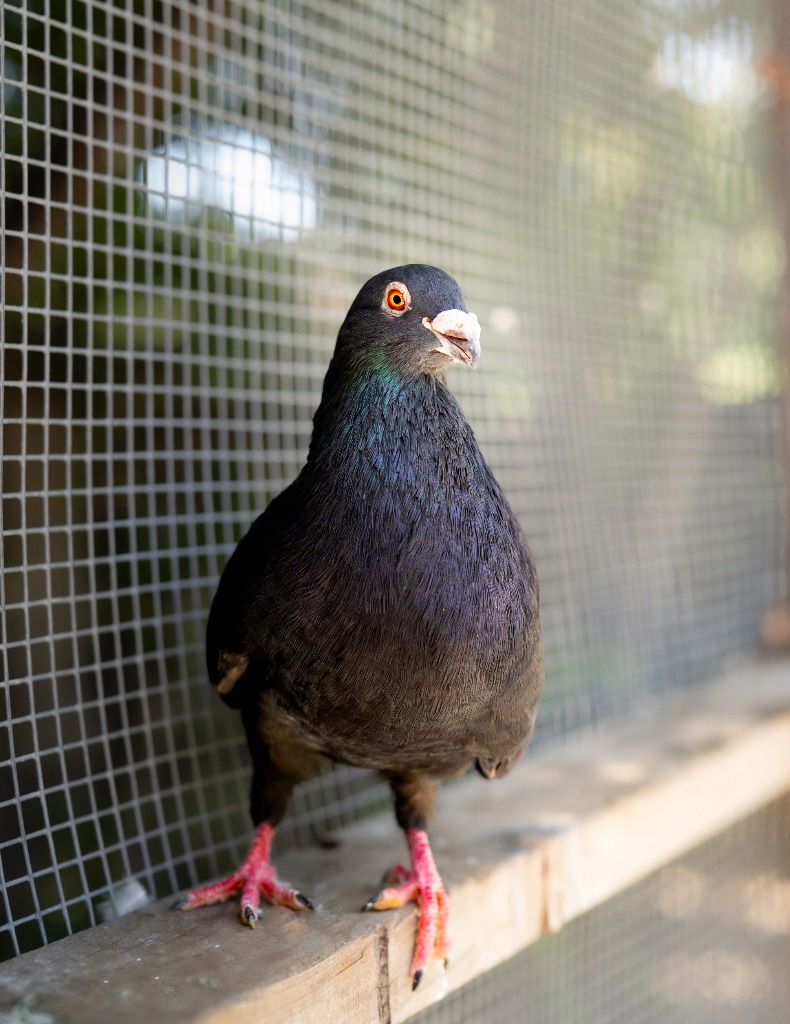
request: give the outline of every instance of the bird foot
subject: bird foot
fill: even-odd
[[[262,896],[268,903],[288,907],[294,910],[315,909],[311,900],[296,889],[280,884],[270,858],[270,848],[274,830],[270,824],[263,822],[258,828],[255,839],[246,858],[236,872],[219,882],[193,890],[173,905],[173,909],[188,910],[225,900],[241,889],[240,912],[242,923],[254,928],[260,912],[260,901]]]
[[[449,906],[446,891],[435,865],[427,835],[423,830],[409,829],[406,834],[412,858],[412,870],[408,870],[401,865],[397,865],[384,875],[383,883],[389,883],[380,892],[365,903],[361,910],[384,910],[400,907],[412,901],[418,905],[418,922],[411,968],[412,978],[412,990],[416,989],[430,959],[441,959],[446,967],[450,945],[447,930]]]

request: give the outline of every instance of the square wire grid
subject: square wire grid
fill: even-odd
[[[790,954],[790,800],[786,797],[770,804],[671,864],[531,947],[410,1020],[410,1024],[598,1024],[753,1024],[782,1024],[787,1018],[790,982],[786,968]]]
[[[434,262],[456,275],[484,327],[482,369],[451,380],[535,551],[541,575],[548,676],[537,741],[570,734],[668,687],[693,683],[755,646],[759,614],[780,588],[774,295],[783,256],[766,182],[767,101],[751,68],[767,33],[765,8],[755,0],[610,0],[410,2],[31,2],[5,5],[2,73],[4,249],[2,530],[3,725],[0,729],[1,954],[11,955],[96,922],[99,904],[126,878],[161,896],[232,868],[246,847],[248,764],[239,721],[209,693],[202,662],[205,614],[222,565],[251,520],[300,469],[336,328],[361,282],[383,267],[409,261]],[[376,778],[342,767],[301,788],[279,841],[300,842],[387,803]]]

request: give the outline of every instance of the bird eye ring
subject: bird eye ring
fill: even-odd
[[[400,315],[411,308],[410,297],[409,293],[405,286],[398,282],[392,282],[387,288],[382,303],[382,308],[392,315]]]

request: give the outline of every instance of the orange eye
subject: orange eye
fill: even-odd
[[[381,303],[381,307],[385,312],[395,316],[400,316],[411,308],[411,297],[408,288],[401,282],[396,280],[389,282],[383,292]]]

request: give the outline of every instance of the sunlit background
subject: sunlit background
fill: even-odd
[[[3,354],[3,725],[0,731],[0,862],[3,874],[0,950],[7,957],[94,923],[115,886],[133,877],[151,894],[165,895],[234,867],[248,843],[248,765],[239,721],[209,692],[202,662],[206,611],[223,563],[252,519],[300,469],[336,329],[357,289],[369,275],[398,262],[435,262],[456,276],[483,327],[480,371],[453,371],[451,382],[525,529],[541,572],[547,679],[536,744],[548,744],[703,680],[756,650],[762,611],[781,594],[776,294],[785,259],[772,182],[772,93],[756,69],[773,44],[769,7],[760,0],[442,0],[438,2],[70,2],[38,1],[4,6],[2,187],[6,197]],[[744,831],[667,870],[532,952],[549,1004],[567,992],[566,1020],[616,1020],[610,975],[622,955],[638,968],[644,1021],[702,1020],[730,1005],[733,1020],[759,1019],[787,995],[775,957],[787,949],[788,921],[765,894],[787,891],[786,859],[750,846]],[[369,774],[338,768],[302,789],[282,830],[281,843],[300,843],[387,804],[387,793]],[[743,926],[738,939],[711,939],[719,925],[704,909],[719,872],[733,874],[731,913]],[[784,802],[765,812],[772,834],[788,834]],[[743,979],[727,1004],[725,977]],[[636,936],[620,954],[613,935]],[[571,963],[585,976],[567,987]]]

